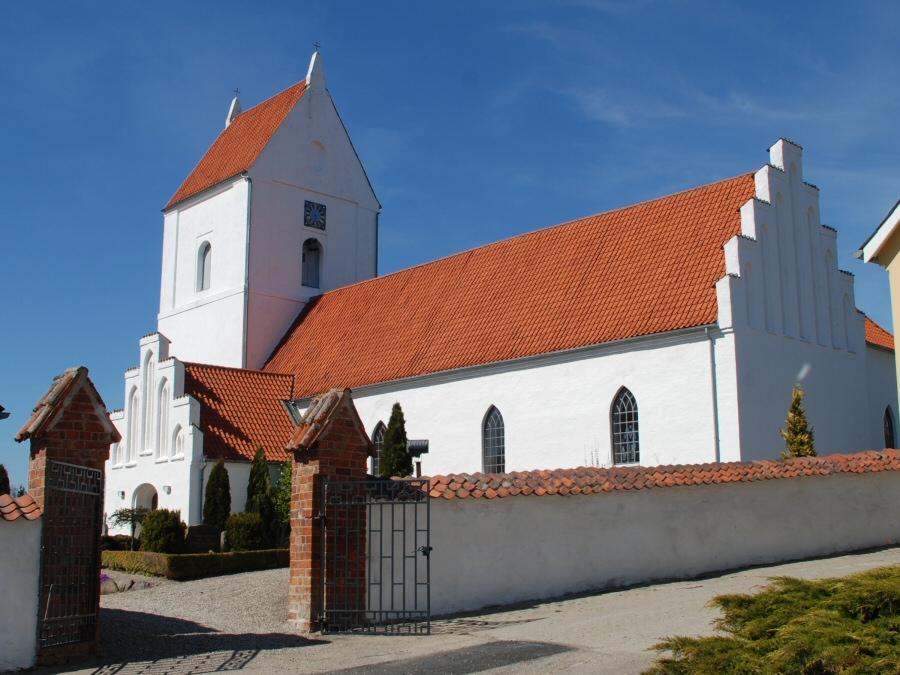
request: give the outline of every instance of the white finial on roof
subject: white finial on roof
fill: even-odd
[[[226,127],[227,129],[236,117],[242,113],[242,109],[239,97],[239,89],[235,88],[235,96],[231,104],[226,121]]]
[[[307,88],[312,89],[325,89],[325,75],[321,55],[318,50],[320,45],[316,45],[316,50],[312,56],[309,67],[306,79]]]

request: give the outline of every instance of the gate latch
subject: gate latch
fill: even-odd
[[[326,527],[326,518],[325,513],[324,511],[320,511],[320,513],[312,517],[313,520],[321,520],[324,528],[325,525]]]
[[[421,546],[416,549],[417,551],[422,553],[423,556],[428,557],[430,556],[430,552],[434,549],[430,546],[423,546],[425,545]]]

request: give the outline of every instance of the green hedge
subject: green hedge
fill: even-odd
[[[223,553],[189,554],[166,554],[134,551],[102,551],[102,566],[106,568],[155,576],[161,576],[174,580],[182,580],[260,570],[277,568],[289,566],[289,549],[273,549],[271,550]]]

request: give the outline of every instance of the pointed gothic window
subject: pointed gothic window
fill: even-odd
[[[205,241],[200,247],[198,254],[197,281],[197,290],[202,291],[210,288],[211,280],[211,244]]]
[[[638,421],[638,407],[634,396],[626,387],[622,387],[616,396],[613,403],[611,418],[613,453],[613,464],[619,464],[640,463]]]
[[[311,288],[320,288],[321,256],[321,249],[319,243],[314,239],[308,239],[303,243],[302,260],[302,285]]]
[[[483,469],[485,473],[501,473],[505,471],[505,425],[501,414],[497,408],[491,406],[484,420],[483,427]]]
[[[893,415],[891,407],[888,405],[885,410],[884,415],[884,440],[886,449],[891,449],[896,448],[896,443],[895,439]]]
[[[376,426],[372,436],[372,440],[376,453],[371,462],[372,468],[371,474],[375,476],[379,476],[380,465],[380,461],[384,440],[386,428],[383,422],[379,421]]]

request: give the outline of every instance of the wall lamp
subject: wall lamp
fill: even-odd
[[[123,491],[118,491],[118,497],[123,500],[124,500],[125,496],[125,492]]]
[[[170,494],[171,492],[171,486],[167,485],[165,485],[163,486],[163,490],[166,494]]]

